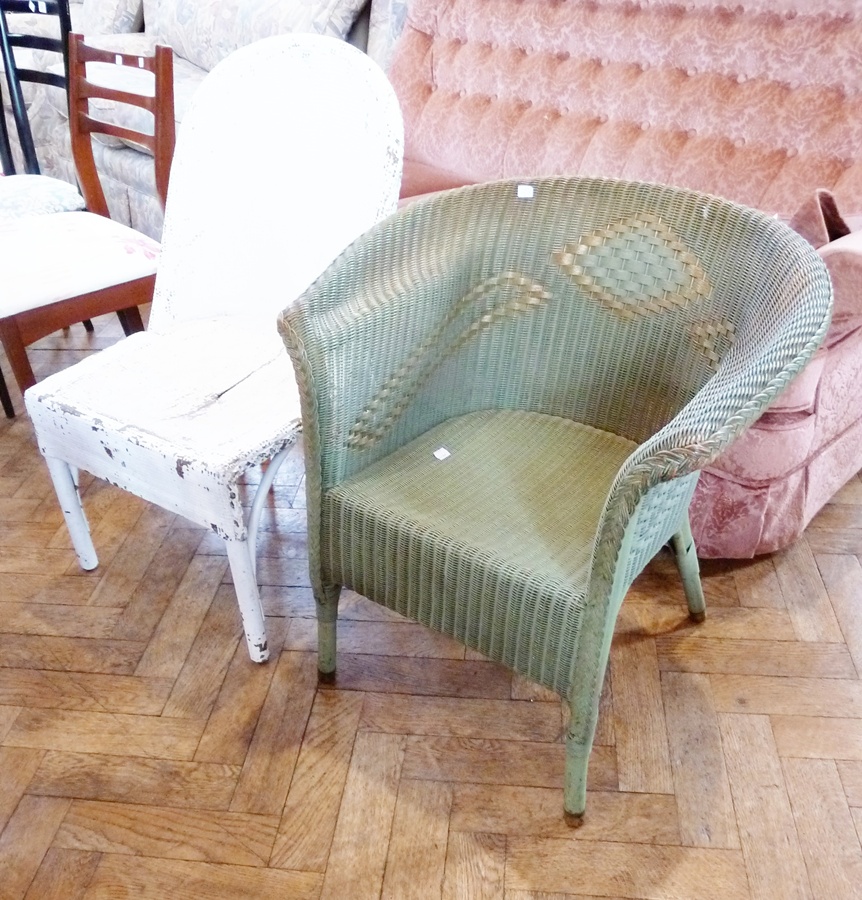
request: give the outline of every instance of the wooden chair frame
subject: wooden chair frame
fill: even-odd
[[[156,184],[163,205],[166,197],[175,136],[172,55],[170,48],[159,46],[152,57],[107,52],[86,46],[81,35],[70,35],[69,69],[70,124],[73,154],[88,211],[109,217],[109,213],[93,156],[92,135],[105,133],[152,149],[155,161]],[[138,306],[152,301],[155,275],[141,278],[25,311],[0,319],[0,336],[14,374],[22,393],[36,382],[26,351],[26,346],[57,330],[99,315],[116,312],[127,335],[144,329]],[[144,96],[97,85],[86,78],[86,65],[89,61],[131,66],[153,72],[155,79],[155,96]],[[89,114],[88,101],[92,98],[102,98],[140,107],[151,112],[155,122],[153,135],[95,119]]]
[[[69,99],[72,151],[82,191],[89,211],[108,216],[107,204],[96,167],[91,138],[93,134],[103,134],[130,141],[149,150],[154,157],[156,187],[163,207],[166,199],[175,139],[172,51],[166,46],[156,46],[154,56],[138,56],[97,49],[86,45],[82,36],[75,34],[70,37],[70,66]],[[128,65],[154,73],[156,87],[155,96],[150,97],[97,85],[86,79],[86,65],[90,62]],[[145,109],[153,114],[155,122],[154,134],[150,135],[122,126],[101,121],[90,115],[88,101],[93,98],[109,100]]]

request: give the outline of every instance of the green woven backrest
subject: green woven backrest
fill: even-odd
[[[810,246],[780,223],[757,212],[711,197],[663,186],[589,179],[552,179],[529,182],[533,197],[521,196],[514,181],[457,190],[408,207],[356,241],[283,317],[281,325],[312,420],[311,445],[326,448],[318,463],[323,490],[448,417],[483,408],[522,408],[566,417],[649,444],[649,454],[661,450],[665,436],[654,436],[722,370],[714,388],[691,406],[665,441],[667,448],[707,441],[763,391],[758,410],[744,412],[746,424],[812,353],[828,323],[831,293],[825,270]]]

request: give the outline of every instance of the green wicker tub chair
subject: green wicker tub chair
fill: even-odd
[[[830,321],[831,287],[825,268],[810,246],[778,221],[715,197],[658,185],[575,178],[493,183],[448,192],[407,207],[355,241],[280,319],[279,326],[294,364],[302,405],[306,461],[310,574],[317,605],[320,673],[334,674],[336,614],[341,585],[450,636],[562,695],[572,708],[566,739],[565,812],[575,824],[585,811],[587,766],[615,621],[629,584],[666,542],[672,542],[693,619],[706,613],[687,512],[700,467],[710,462],[761,413],[814,353]]]

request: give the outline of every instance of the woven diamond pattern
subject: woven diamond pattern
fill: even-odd
[[[710,362],[712,368],[716,370],[721,359],[735,340],[735,329],[733,323],[725,319],[713,319],[693,323],[690,328],[697,349],[705,355]]]
[[[643,213],[636,216],[626,217],[600,230],[584,235],[576,242],[569,242],[552,254],[552,261],[568,275],[591,297],[622,318],[627,319],[661,313],[676,308],[682,308],[709,295],[712,289],[698,259],[676,234],[655,215]]]
[[[350,430],[346,445],[352,449],[365,449],[379,442],[394,422],[400,418],[420,389],[442,362],[475,336],[507,318],[512,318],[544,307],[552,296],[542,284],[535,282],[518,272],[506,271],[497,276],[486,279],[453,304],[437,328],[418,346],[393,375],[388,378],[368,404]],[[460,322],[463,313],[473,311],[473,318],[453,334],[449,333],[453,323]],[[502,290],[511,296],[492,299],[491,306],[483,305],[489,296],[497,295]]]

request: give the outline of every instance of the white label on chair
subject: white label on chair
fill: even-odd
[[[145,66],[145,61],[143,57],[138,57],[138,64],[139,68],[144,68]]]
[[[525,184],[518,184],[517,189],[517,197],[520,199],[533,199],[535,192],[533,185]]]
[[[441,447],[434,451],[433,455],[439,460],[444,460],[451,455],[449,451],[444,447]]]
[[[123,65],[123,59],[122,55],[116,53],[115,58],[115,64],[118,65]]]

